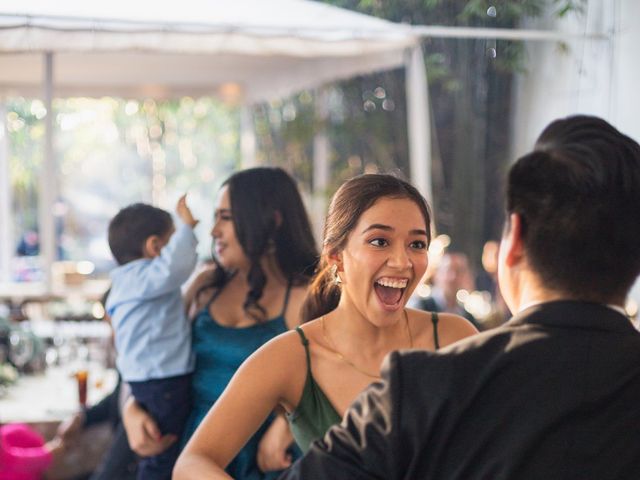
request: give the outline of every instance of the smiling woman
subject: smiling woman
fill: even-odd
[[[313,318],[304,325],[271,340],[245,361],[187,445],[174,470],[174,479],[206,478],[230,478],[223,469],[278,404],[286,410],[296,442],[304,451],[329,428],[338,422],[358,393],[379,376],[381,362],[390,351],[407,348],[419,348],[433,350],[475,333],[475,328],[461,317],[447,314],[439,315],[405,309],[405,304],[427,267],[427,250],[430,240],[430,218],[427,203],[413,186],[391,175],[363,175],[347,181],[334,195],[326,220],[321,261],[304,308],[303,318]]]

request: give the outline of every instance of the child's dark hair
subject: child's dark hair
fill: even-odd
[[[122,209],[111,221],[108,228],[108,242],[112,253],[119,266],[144,256],[143,249],[145,241],[151,236],[156,235],[161,236],[169,232],[173,225],[172,216],[164,210],[147,204],[136,203]]]

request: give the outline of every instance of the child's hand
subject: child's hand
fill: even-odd
[[[177,205],[176,211],[180,219],[186,224],[192,227],[192,228],[196,226],[199,221],[194,218],[191,211],[187,205],[186,200],[186,193],[179,198]]]

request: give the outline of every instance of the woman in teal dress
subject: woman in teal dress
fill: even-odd
[[[300,312],[310,278],[315,268],[318,257],[308,218],[298,191],[291,177],[279,168],[256,168],[235,173],[224,183],[218,195],[212,232],[214,247],[214,265],[197,276],[186,295],[185,300],[193,319],[192,344],[196,360],[192,383],[194,403],[182,443],[187,442],[213,404],[217,402],[232,377],[246,358],[270,339],[300,324]],[[276,478],[279,470],[289,465],[291,458],[289,447],[293,440],[284,416],[271,413],[231,461],[225,471],[235,479],[260,480]],[[157,441],[152,437],[157,430],[150,417],[133,402],[126,409],[125,422],[132,447],[141,454],[150,454],[172,439],[165,437]]]
[[[445,313],[437,315],[405,308],[406,302],[427,269],[431,226],[428,205],[413,186],[393,176],[376,174],[356,177],[346,182],[333,197],[325,223],[322,257],[302,317],[314,319],[271,340],[249,357],[238,370],[223,394],[207,415],[177,461],[174,473],[175,480],[230,478],[224,469],[277,405],[287,410],[297,444],[304,450],[339,420],[360,391],[379,378],[382,360],[390,351],[405,348],[435,349],[476,333],[476,329],[462,317]]]

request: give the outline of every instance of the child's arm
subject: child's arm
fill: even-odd
[[[188,225],[193,229],[199,222],[199,220],[195,219],[193,215],[186,202],[186,193],[179,198],[176,209],[177,214],[182,221],[184,223]]]
[[[131,286],[131,296],[140,296],[146,298],[156,297],[177,289],[189,278],[194,269],[197,262],[197,254],[196,250],[197,240],[193,232],[193,228],[198,222],[193,216],[186,203],[186,195],[182,195],[178,201],[176,211],[180,220],[176,225],[176,229],[169,241],[161,250],[159,255],[154,258],[138,272],[136,284]]]

